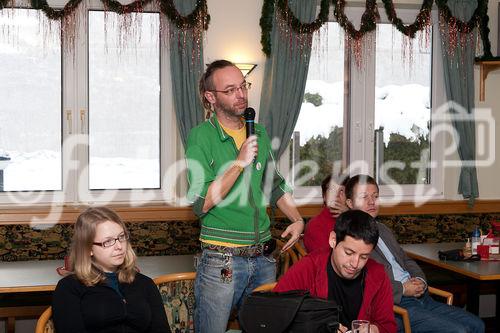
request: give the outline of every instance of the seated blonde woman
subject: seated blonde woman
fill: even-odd
[[[163,332],[170,332],[159,291],[151,279],[137,272],[136,265],[136,256],[129,242],[129,236],[124,224],[118,215],[110,209],[101,207],[88,209],[81,214],[76,221],[70,257],[72,274],[60,280],[53,295],[53,319],[57,333],[124,332]]]

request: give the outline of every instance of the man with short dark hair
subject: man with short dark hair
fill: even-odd
[[[308,253],[309,253],[320,248],[329,248],[329,235],[335,224],[335,221],[339,214],[349,209],[345,203],[346,199],[345,194],[345,185],[349,178],[345,175],[334,177],[330,174],[325,177],[321,184],[323,201],[323,208],[320,213],[307,222],[304,234],[303,241],[305,247]]]
[[[392,284],[394,303],[406,309],[409,313],[412,333],[437,332],[462,333],[484,333],[484,324],[480,318],[462,309],[435,301],[427,294],[427,284],[424,273],[415,261],[408,257],[397,241],[390,229],[382,223],[377,223],[379,231],[379,242],[370,257],[383,264]],[[352,209],[358,209],[366,212],[375,218],[379,215],[379,189],[375,179],[367,175],[358,175],[351,178],[346,185],[346,203]],[[399,331],[403,331],[403,324],[401,318],[397,316]]]
[[[369,258],[370,254],[376,245],[379,237],[376,222],[369,214],[358,210],[344,212],[338,216],[334,229],[329,235],[329,249],[322,249],[311,253],[292,266],[279,281],[274,291],[281,292],[292,290],[307,290],[314,296],[333,300],[342,307],[339,320],[341,325],[340,331],[344,333],[351,324],[352,320],[361,319],[370,321],[370,333],[395,332],[397,327],[394,318],[391,285],[382,265]]]
[[[200,95],[204,105],[212,115],[208,120],[191,130],[186,147],[189,186],[188,197],[193,203],[193,210],[201,222],[200,240],[203,252],[197,266],[195,286],[195,330],[199,332],[218,333],[225,332],[231,309],[239,306],[241,299],[259,285],[275,281],[275,261],[271,254],[273,244],[270,229],[270,221],[266,211],[269,202],[280,209],[292,222],[280,236],[290,238],[283,248],[285,250],[293,245],[299,238],[304,227],[304,223],[290,194],[290,189],[275,167],[269,138],[263,126],[255,123],[255,135],[246,137],[245,123],[242,117],[248,105],[248,91],[250,85],[236,66],[227,60],[218,60],[209,64],[199,83]]]

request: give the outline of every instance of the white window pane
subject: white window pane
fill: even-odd
[[[335,162],[336,170],[340,170],[343,155],[344,93],[344,35],[338,23],[330,22],[314,36],[304,99],[292,138],[290,160],[290,167],[295,177],[294,181],[312,170],[305,166],[300,162],[311,161],[317,163],[319,170],[313,178],[304,183],[293,185],[312,186],[318,186],[327,174],[331,173]]]
[[[0,161],[0,168],[3,168],[3,191],[52,190],[60,190],[62,186],[61,143],[61,47],[57,24],[49,29],[44,15],[38,15],[39,11],[26,9],[6,9],[0,13],[0,77]]]
[[[412,42],[412,52],[405,51],[403,35],[389,24],[377,24],[376,54],[375,123],[375,136],[380,138],[379,144],[375,143],[375,168],[378,179],[381,184],[430,184],[430,149],[429,138],[431,106],[432,33],[427,44],[426,38],[420,31]],[[384,172],[389,177],[384,177]]]
[[[159,13],[139,13],[127,23],[125,27],[121,26],[117,14],[98,11],[89,11],[89,133],[90,137],[89,158],[89,189],[160,188],[160,88]]]

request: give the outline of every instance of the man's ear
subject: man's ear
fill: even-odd
[[[216,101],[215,94],[213,92],[209,91],[205,91],[204,93],[204,97],[208,100],[209,103],[214,104]]]
[[[329,244],[331,248],[334,248],[336,244],[336,233],[333,231],[331,231],[329,237]]]
[[[349,209],[353,209],[353,203],[351,199],[346,199],[346,204],[348,208],[349,206]]]

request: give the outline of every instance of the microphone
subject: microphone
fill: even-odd
[[[254,122],[255,118],[255,111],[253,108],[247,107],[249,108],[246,108],[243,115],[244,115],[245,122],[246,126],[246,135],[247,139],[250,136],[255,134]]]

